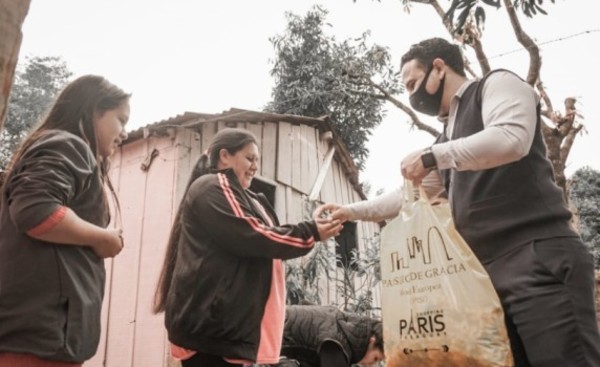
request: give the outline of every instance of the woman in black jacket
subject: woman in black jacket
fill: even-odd
[[[259,153],[255,137],[247,130],[227,128],[220,131],[215,135],[206,154],[202,155],[195,165],[173,226],[155,300],[155,312],[165,311],[165,323],[171,344],[173,357],[182,360],[183,367],[200,366],[241,366],[253,363],[276,363],[279,358],[285,313],[285,274],[282,260],[303,256],[313,248],[315,241],[324,240],[337,234],[341,229],[340,222],[322,219],[303,222],[293,225],[280,225],[275,213],[264,196],[249,191],[250,184],[258,169]]]
[[[123,247],[120,228],[108,228],[110,214],[105,188],[112,189],[108,175],[109,158],[127,136],[125,128],[130,112],[129,95],[100,76],[85,75],[70,83],[60,94],[44,120],[24,141],[18,151],[14,154],[3,185],[0,209],[0,367],[27,367],[79,366],[96,353],[100,336],[100,316],[105,284],[104,258],[116,256]]]

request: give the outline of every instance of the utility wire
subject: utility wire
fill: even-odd
[[[558,42],[588,34],[600,32],[600,29],[593,29],[591,30],[587,30],[577,33],[563,37],[561,37],[547,41],[538,43],[536,41],[536,45],[539,46],[545,45]],[[528,49],[522,46],[522,48],[516,49],[488,57],[490,59],[497,58],[518,52]]]
[[[589,34],[600,32],[600,29],[590,29],[592,30],[587,30],[550,40],[542,42],[535,42],[538,47],[540,46],[563,41],[584,35]],[[487,57],[487,60],[501,57],[526,50],[525,46],[520,48]],[[299,96],[297,97],[293,97],[280,102],[277,104],[284,104],[305,98],[305,96]],[[316,92],[311,94],[312,98],[317,98],[329,94],[329,92]]]

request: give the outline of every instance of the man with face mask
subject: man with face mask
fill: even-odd
[[[426,188],[430,198],[440,192],[447,195],[456,227],[488,272],[502,303],[516,367],[585,367],[600,366],[600,341],[594,307],[594,269],[592,257],[570,224],[571,214],[565,203],[562,191],[554,182],[552,165],[546,157],[546,148],[542,137],[539,98],[532,87],[516,75],[506,70],[495,70],[479,80],[467,80],[460,48],[438,37],[414,44],[401,59],[401,74],[413,108],[419,112],[437,117],[444,125],[444,131],[432,146],[410,153],[401,161],[402,176]],[[375,199],[342,206],[330,204],[321,209],[330,211],[333,218],[344,220],[383,220],[397,215],[401,205],[399,192],[391,192]]]

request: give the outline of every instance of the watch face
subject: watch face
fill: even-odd
[[[425,152],[421,155],[421,160],[424,167],[424,168],[429,169],[434,168],[436,167],[436,163],[435,158],[432,152],[430,150]]]

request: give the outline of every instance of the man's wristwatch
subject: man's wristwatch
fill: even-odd
[[[423,165],[425,169],[430,170],[434,169],[437,167],[437,163],[434,155],[431,149],[431,147],[429,147],[422,152],[420,157]]]

